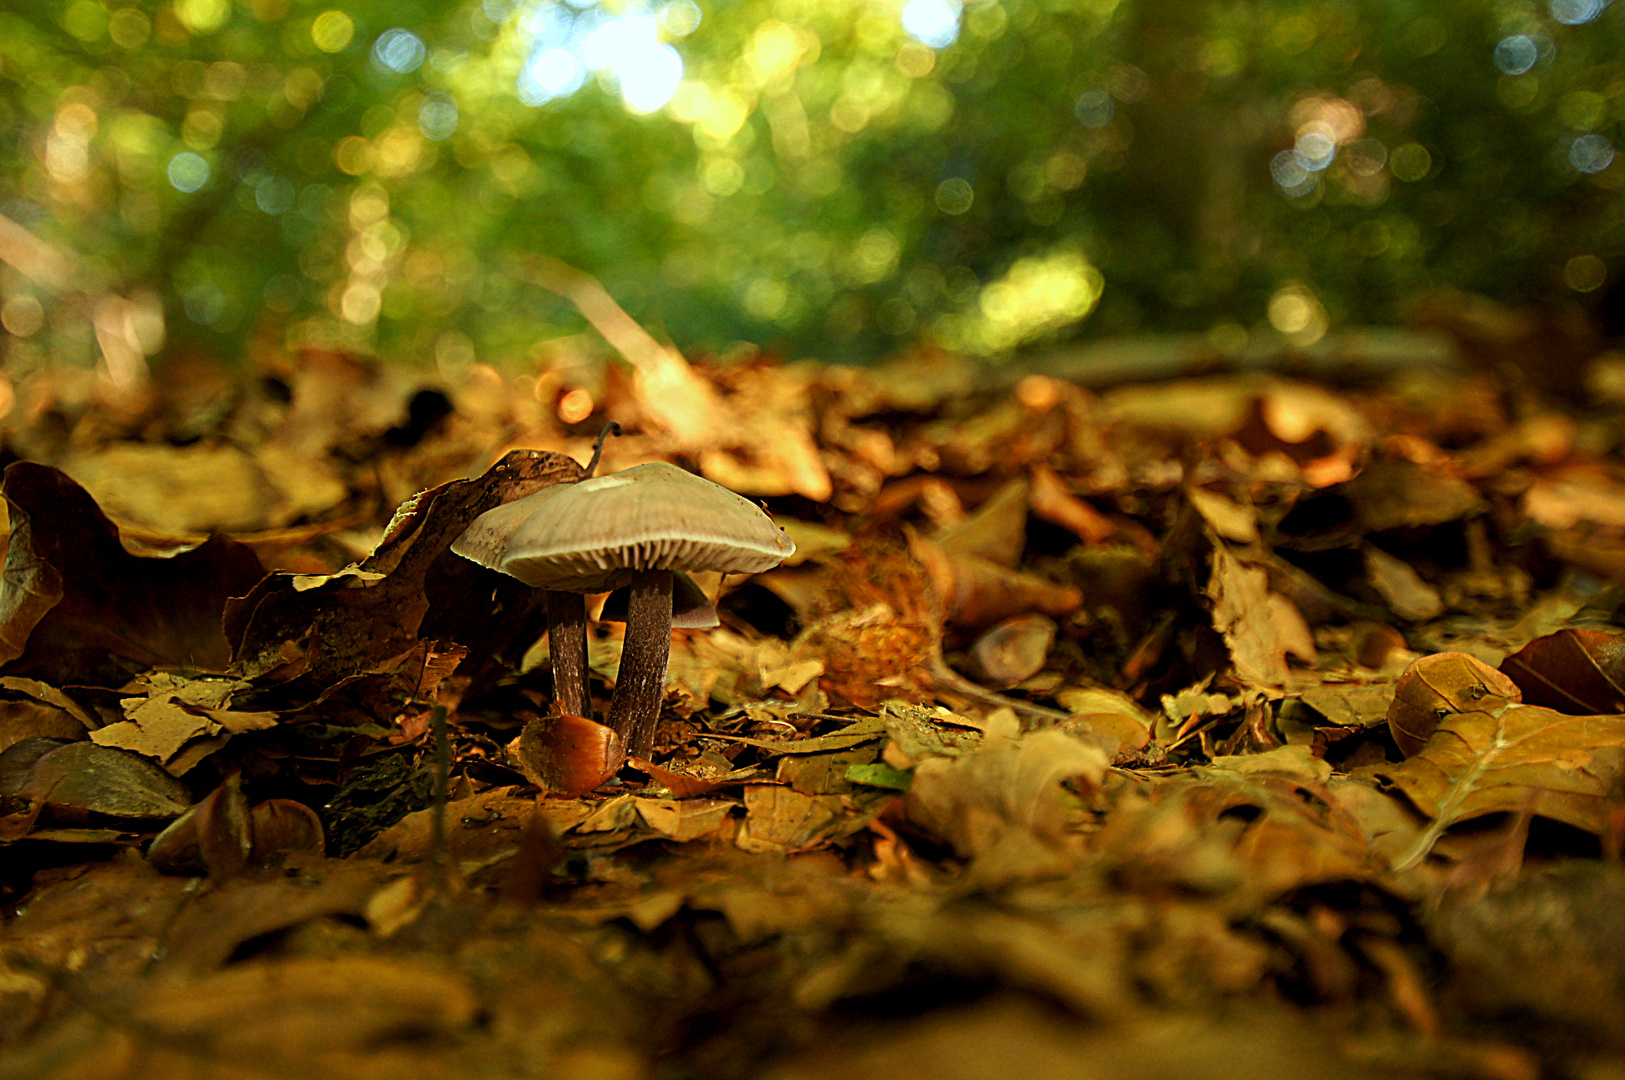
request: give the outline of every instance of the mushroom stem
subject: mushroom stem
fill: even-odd
[[[549,589],[546,594],[548,607],[549,647],[554,684],[554,700],[561,714],[591,719],[591,705],[587,687],[587,652],[585,595]]]
[[[637,571],[631,583],[623,651],[616,685],[606,723],[619,734],[630,756],[646,757],[651,750],[664,689],[670,650],[673,573],[668,570]]]

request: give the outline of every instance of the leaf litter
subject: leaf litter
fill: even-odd
[[[1617,915],[1625,831],[1625,725],[1616,520],[1585,508],[1625,500],[1625,486],[1574,427],[1617,417],[1462,415],[1459,402],[1496,400],[1498,375],[1470,370],[1328,387],[1254,372],[1092,391],[1044,373],[1004,380],[927,350],[876,368],[693,364],[636,328],[591,281],[545,263],[536,271],[588,309],[635,374],[608,372],[586,418],[550,407],[550,369],[512,381],[485,367],[439,386],[450,419],[406,439],[382,440],[419,388],[362,357],[316,351],[276,359],[292,408],[241,395],[223,425],[249,440],[171,446],[161,403],[136,441],[119,441],[71,394],[58,405],[72,435],[59,454],[8,467],[9,547],[0,597],[0,811],[5,919],[0,948],[0,1076],[784,1077],[1054,1075],[1220,1076],[1244,1055],[1257,1075],[1488,1077],[1612,1075],[1625,1053]],[[607,726],[553,709],[541,595],[449,552],[450,542],[484,509],[580,476],[605,419],[628,432],[604,446],[604,470],[672,459],[766,504],[801,549],[785,567],[743,579],[701,575],[723,626],[677,632],[653,755],[628,760]],[[602,710],[618,673],[622,628],[594,620],[588,642],[592,702]]]

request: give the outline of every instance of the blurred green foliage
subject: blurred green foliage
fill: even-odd
[[[345,0],[34,0],[0,12],[0,213],[50,249],[0,222],[0,318],[11,371],[49,362],[91,363],[119,340],[145,353],[183,340],[229,358],[251,340],[340,342],[452,371],[474,360],[521,364],[549,339],[580,329],[579,316],[540,285],[530,257],[547,254],[597,275],[630,313],[688,350],[725,352],[738,341],[828,358],[874,358],[921,337],[981,355],[1072,335],[1155,329],[1213,330],[1230,343],[1264,324],[1305,342],[1340,321],[1394,321],[1423,290],[1446,285],[1514,299],[1596,291],[1624,253],[1625,4],[1594,0],[1290,0],[1272,4],[1205,0],[895,0],[489,0],[472,4]]]

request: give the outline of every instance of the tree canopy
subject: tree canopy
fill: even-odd
[[[3,290],[9,366],[89,362],[112,334],[142,354],[184,340],[228,358],[253,340],[333,342],[450,370],[477,359],[516,364],[583,324],[546,286],[540,255],[592,272],[632,315],[689,350],[725,355],[741,344],[830,359],[874,358],[920,338],[989,357],[1051,338],[1152,328],[1206,331],[1232,345],[1263,326],[1307,342],[1338,322],[1395,320],[1418,294],[1444,286],[1514,298],[1596,291],[1625,250],[1624,164],[1615,150],[1625,116],[1625,7],[1605,0],[1229,3],[1206,0],[730,0],[534,0],[404,4],[379,0],[48,0],[0,12],[0,168],[6,176]]]

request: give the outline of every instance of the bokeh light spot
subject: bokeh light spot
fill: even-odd
[[[379,35],[374,44],[372,52],[373,61],[381,68],[399,74],[409,73],[417,69],[423,62],[426,56],[426,48],[422,40],[410,31],[403,28],[392,28]]]
[[[225,312],[225,296],[219,287],[211,283],[201,283],[186,290],[183,294],[182,301],[183,311],[190,320],[201,325],[212,325],[220,322]]]
[[[1592,21],[1598,17],[1607,4],[1607,0],[1550,0],[1549,9],[1553,18],[1560,23],[1567,25],[1581,25]]]
[[[1592,292],[1598,289],[1607,281],[1607,268],[1602,259],[1592,254],[1583,254],[1569,259],[1565,265],[1563,273],[1564,282],[1572,291],[1584,293]]]
[[[255,191],[255,203],[262,212],[272,215],[279,215],[292,208],[297,200],[297,189],[291,180],[276,176],[268,176],[257,185]]]
[[[937,207],[944,213],[951,215],[960,215],[966,213],[972,206],[974,199],[974,190],[971,184],[962,178],[955,177],[944,180],[937,186],[934,197]]]
[[[1389,159],[1389,168],[1395,178],[1407,182],[1415,182],[1424,179],[1432,169],[1432,155],[1425,147],[1418,143],[1411,142],[1401,145],[1392,152]]]
[[[1329,327],[1328,317],[1324,307],[1313,291],[1300,283],[1290,283],[1278,289],[1270,298],[1267,308],[1267,316],[1271,326],[1293,344],[1302,347],[1314,344],[1324,336]]]
[[[584,84],[588,71],[571,52],[561,48],[552,48],[533,53],[522,68],[518,77],[518,96],[525,104],[535,106],[573,93]]]
[[[1079,123],[1088,128],[1097,129],[1105,127],[1110,121],[1114,113],[1113,99],[1105,91],[1096,89],[1081,93],[1074,104],[1074,114]]]
[[[151,33],[151,23],[146,14],[134,7],[125,7],[114,12],[109,22],[109,34],[115,44],[125,49],[135,49],[146,43]]]
[[[0,324],[11,334],[18,337],[28,337],[39,331],[44,323],[44,308],[33,295],[21,294],[10,297],[0,309]]]
[[[1568,161],[1578,172],[1589,174],[1599,173],[1611,166],[1616,154],[1614,147],[1605,136],[1595,133],[1588,133],[1577,138],[1571,143],[1568,152]]]
[[[681,56],[672,45],[657,43],[625,57],[616,69],[624,102],[631,111],[638,113],[650,113],[662,108],[670,99],[683,78],[684,64]]]
[[[167,176],[172,186],[183,193],[194,193],[206,185],[211,175],[211,170],[207,161],[197,153],[184,151],[173,156],[167,165]]]
[[[321,52],[338,53],[348,47],[354,37],[355,25],[350,16],[342,11],[334,9],[324,12],[315,19],[311,27],[312,41]]]
[[[664,32],[674,37],[684,37],[698,29],[702,20],[702,12],[694,0],[674,0],[661,6],[658,18],[660,27]]]
[[[219,30],[226,22],[230,14],[230,5],[228,0],[179,0],[174,6],[175,14],[188,32],[197,35],[204,35]]]
[[[1532,69],[1539,58],[1539,46],[1531,36],[1523,34],[1515,34],[1504,38],[1496,44],[1494,51],[1494,64],[1504,74],[1513,75],[1521,75]]]
[[[450,137],[457,129],[459,121],[459,111],[455,101],[443,95],[427,98],[420,107],[418,118],[419,129],[426,138],[437,141]]]
[[[901,20],[904,30],[919,41],[935,49],[947,48],[958,38],[963,5],[956,0],[908,0],[901,11]]]
[[[1295,150],[1285,150],[1276,154],[1271,160],[1270,167],[1272,178],[1285,194],[1292,197],[1300,197],[1312,191],[1318,182],[1316,176],[1302,164]]]

